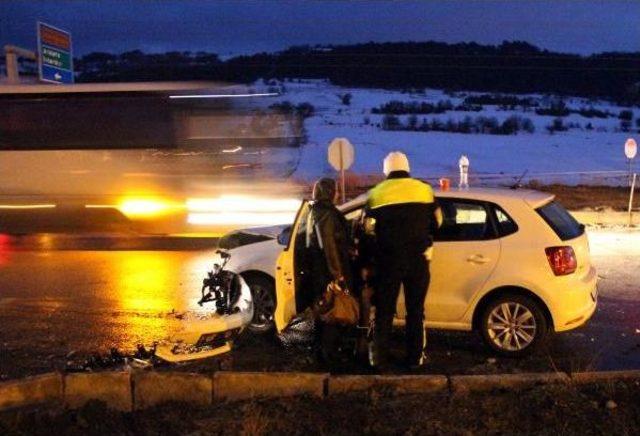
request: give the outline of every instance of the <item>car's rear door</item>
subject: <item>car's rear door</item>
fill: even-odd
[[[426,318],[429,323],[449,323],[458,321],[463,317],[473,296],[480,290],[496,267],[500,253],[500,243],[492,213],[491,206],[483,202],[457,198],[440,198],[438,202],[443,214],[443,223],[435,237],[432,259],[430,265],[431,279],[426,301]]]
[[[286,327],[297,312],[296,303],[296,289],[301,286],[305,275],[305,270],[302,264],[306,233],[306,223],[309,211],[309,203],[304,201],[299,210],[292,228],[288,244],[278,257],[276,265],[276,308],[274,314],[275,324],[278,331],[282,331]]]

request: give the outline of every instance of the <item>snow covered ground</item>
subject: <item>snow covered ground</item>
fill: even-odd
[[[485,105],[481,112],[449,111],[443,114],[417,115],[419,124],[425,118],[430,121],[435,118],[445,123],[450,119],[461,120],[468,116],[474,119],[479,116],[494,117],[500,122],[513,115],[529,118],[535,126],[535,133],[521,132],[515,135],[468,134],[443,132],[385,131],[378,126],[384,115],[371,114],[371,109],[392,100],[423,102],[434,104],[447,99],[455,106],[462,103],[466,96],[485,93],[458,93],[451,95],[439,90],[428,89],[423,92],[407,93],[378,89],[366,89],[337,87],[325,81],[293,79],[279,84],[283,92],[277,99],[295,104],[310,102],[315,108],[315,114],[304,122],[309,141],[302,147],[294,176],[306,180],[334,173],[326,160],[327,146],[334,137],[347,137],[356,149],[355,162],[351,170],[358,174],[380,174],[384,156],[390,151],[400,150],[408,154],[414,175],[426,178],[436,178],[456,175],[458,158],[464,153],[470,158],[472,179],[482,175],[485,183],[508,183],[528,169],[526,180],[536,179],[546,183],[552,182],[605,184],[624,184],[627,162],[623,152],[625,139],[632,137],[640,140],[635,118],[640,117],[640,109],[619,107],[605,101],[591,101],[581,98],[565,98],[564,103],[571,109],[592,108],[609,112],[615,115],[605,119],[584,117],[578,114],[572,114],[563,118],[564,124],[579,123],[581,127],[551,134],[545,129],[557,117],[537,115],[534,109],[501,110],[498,106]],[[621,132],[618,115],[622,109],[634,111],[631,132]],[[536,95],[521,96],[534,98],[543,107],[557,97]],[[352,95],[350,105],[342,104],[340,96],[347,93]],[[404,124],[410,115],[400,115]],[[592,131],[585,128],[588,122],[593,126]],[[497,179],[490,179],[492,174],[501,176]]]

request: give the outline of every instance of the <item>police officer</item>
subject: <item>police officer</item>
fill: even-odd
[[[371,362],[376,367],[384,371],[389,363],[389,349],[392,326],[400,285],[404,286],[405,303],[407,312],[406,325],[406,363],[413,371],[423,365],[425,358],[424,305],[430,278],[428,261],[424,253],[432,244],[432,235],[437,228],[439,215],[431,186],[411,177],[409,163],[406,155],[400,152],[391,152],[384,160],[383,170],[387,178],[369,191],[365,218],[374,231],[374,253],[376,273],[375,299],[376,311]]]

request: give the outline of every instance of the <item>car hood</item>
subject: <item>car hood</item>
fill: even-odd
[[[262,227],[257,227],[240,229],[235,232],[240,232],[244,233],[257,235],[268,236],[274,239],[286,228],[292,224],[281,224],[279,225],[268,226]]]

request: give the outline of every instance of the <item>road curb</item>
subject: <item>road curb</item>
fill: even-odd
[[[166,402],[186,402],[201,405],[211,405],[213,398],[213,376],[205,374],[174,372],[156,372],[150,371],[133,374],[132,382],[134,398],[133,397],[134,406],[136,410],[142,409]]]
[[[595,372],[576,372],[570,374],[571,381],[576,383],[583,384],[614,381],[621,380],[640,380],[640,370],[628,370],[624,371],[617,371]]]
[[[448,380],[446,376],[442,375],[418,375],[396,376],[374,375],[345,375],[343,376],[330,376],[328,380],[328,389],[327,393],[329,396],[343,393],[359,391],[376,390],[389,391],[395,394],[404,394],[445,391],[448,386]]]
[[[0,410],[10,409],[16,407],[29,406],[49,402],[61,402],[63,398],[63,376],[59,373],[50,373],[41,375],[29,377],[23,379],[4,382],[0,383]]]
[[[627,371],[581,372],[569,375],[563,372],[483,375],[339,375],[333,376],[323,373],[271,372],[217,372],[213,374],[191,373],[177,371],[157,372],[113,372],[60,374],[51,373],[0,383],[0,411],[45,403],[62,404],[71,409],[79,408],[90,400],[101,400],[113,409],[129,412],[169,402],[180,402],[206,406],[217,401],[229,401],[306,395],[321,398],[353,392],[380,391],[395,395],[423,393],[448,393],[459,394],[506,389],[518,390],[540,385],[580,383],[584,384],[610,382],[620,380],[640,380],[640,369]]]
[[[301,373],[279,372],[274,373],[246,372],[228,372],[224,371],[214,373],[213,394],[214,401],[227,400],[237,400],[261,397],[280,397],[306,395],[321,397],[325,396],[325,385],[329,377],[327,373]]]
[[[460,393],[497,390],[500,389],[512,389],[516,390],[530,387],[538,385],[558,383],[568,383],[570,379],[569,375],[563,372],[556,372],[554,373],[529,373],[507,374],[485,375],[463,375],[450,377],[451,385],[451,389],[453,393]]]
[[[78,408],[91,400],[99,400],[104,402],[110,407],[117,410],[129,412],[133,410],[133,385],[131,379],[131,373],[127,372],[101,372],[97,373],[74,373],[65,375],[64,380],[64,403],[67,408]]]

